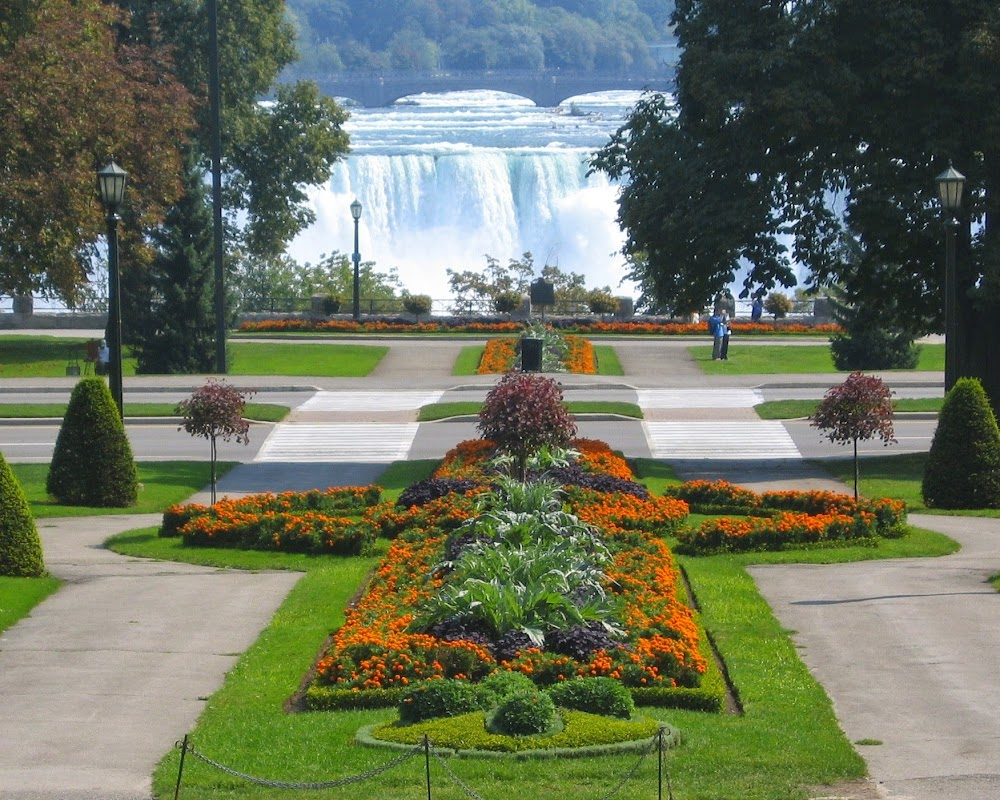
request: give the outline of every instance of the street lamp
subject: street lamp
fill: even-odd
[[[945,222],[946,242],[945,287],[945,392],[949,391],[954,385],[958,377],[958,338],[957,334],[958,306],[956,267],[956,234],[959,224],[957,216],[960,209],[965,177],[949,164],[949,168],[936,177],[942,207],[948,216]]]
[[[123,200],[127,174],[123,169],[112,160],[108,165],[97,171],[98,185],[102,202],[107,212],[106,220],[107,226],[109,266],[109,305],[107,335],[110,354],[109,359],[109,382],[111,394],[119,411],[119,415],[123,420],[122,353],[120,276],[118,255],[117,210]]]
[[[353,319],[357,322],[360,318],[360,287],[359,266],[360,262],[359,243],[359,222],[362,212],[362,205],[356,198],[350,205],[351,214],[354,221],[354,242],[353,263],[354,267],[353,282]]]

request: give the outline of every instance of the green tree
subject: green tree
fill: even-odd
[[[97,507],[127,507],[135,504],[138,496],[137,469],[123,422],[107,385],[101,377],[82,378],[74,387],[56,442],[47,478],[46,489],[61,504]]]
[[[163,224],[150,233],[156,254],[148,270],[132,272],[135,278],[129,290],[129,309],[123,329],[126,343],[131,346],[137,361],[137,372],[141,374],[186,374],[212,372],[215,365],[215,331],[213,245],[210,208],[207,203],[203,177],[193,158],[189,158],[184,195],[169,211]]]
[[[39,577],[45,574],[42,548],[36,525],[22,488],[0,452],[0,576],[15,577]]]
[[[180,193],[181,149],[193,124],[191,96],[173,76],[174,65],[167,50],[160,46],[155,29],[150,31],[150,47],[116,40],[116,30],[128,31],[129,18],[120,11],[97,0],[42,0],[34,3],[5,4],[0,19],[0,158],[5,177],[0,192],[0,293],[57,296],[73,306],[89,278],[97,241],[107,229],[95,188],[95,171],[113,157],[129,171],[130,190],[122,213],[123,248],[137,247],[135,258],[139,264],[149,259],[136,230],[156,223]]]
[[[951,161],[968,176],[971,190],[959,227],[959,374],[980,377],[995,406],[1000,398],[1000,332],[992,322],[1000,311],[1000,246],[995,222],[1000,193],[1000,21],[993,0],[843,0],[827,3],[757,3],[678,0],[673,18],[683,51],[677,76],[676,104],[661,96],[648,96],[593,162],[594,167],[626,180],[618,209],[634,274],[659,302],[676,307],[695,306],[745,270],[744,293],[794,284],[793,261],[805,265],[814,284],[840,283],[849,302],[863,303],[886,316],[895,312],[939,330],[943,313],[942,225],[932,180]],[[859,239],[860,259],[844,261],[838,252],[843,233],[848,230]],[[970,219],[981,224],[973,237]]]
[[[922,482],[922,495],[927,506],[948,509],[1000,508],[1000,430],[981,383],[973,378],[959,378],[945,397],[929,453]]]

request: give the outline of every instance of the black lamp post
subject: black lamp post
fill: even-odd
[[[127,175],[127,172],[113,161],[97,172],[98,184],[102,202],[107,212],[106,220],[107,224],[109,271],[109,305],[107,335],[110,354],[109,361],[109,383],[112,396],[123,420],[122,349],[120,276],[118,255],[117,210],[123,199]]]
[[[359,222],[362,212],[362,205],[356,198],[350,205],[351,214],[354,221],[354,242],[353,263],[354,267],[353,280],[353,319],[357,322],[360,318],[360,285],[359,266],[360,262],[359,243]]]
[[[954,385],[958,377],[958,338],[957,334],[958,306],[956,267],[956,235],[959,224],[957,217],[960,207],[965,177],[949,164],[949,168],[936,177],[942,207],[947,215],[945,226],[946,237],[945,290],[945,392],[949,391]]]

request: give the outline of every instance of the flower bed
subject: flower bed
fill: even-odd
[[[182,536],[186,546],[235,547],[280,551],[353,555],[365,552],[375,540],[380,528],[367,517],[381,500],[381,488],[377,486],[334,488],[324,491],[264,493],[237,499],[224,499],[209,507],[198,504],[174,505],[165,512],[159,536]]]
[[[792,546],[838,544],[846,540],[874,544],[878,537],[899,537],[905,532],[905,503],[890,499],[860,499],[857,503],[850,495],[823,491],[789,491],[756,493],[723,481],[694,481],[666,490],[671,496],[684,500],[698,513],[740,515],[747,518],[718,518],[706,521],[699,528],[683,530],[679,536],[678,552],[701,554],[783,549]]]
[[[243,322],[239,327],[240,332],[324,332],[347,333],[517,333],[524,329],[523,323],[503,320],[470,321],[466,318],[447,319],[419,322],[410,322],[396,318],[358,321],[343,319],[327,320],[304,317],[295,317]],[[552,318],[547,324],[560,330],[585,334],[642,335],[668,336],[672,335],[705,336],[707,331],[704,323],[688,323],[660,320],[601,321],[575,318]],[[837,324],[815,324],[783,321],[779,322],[737,322],[732,325],[733,331],[741,335],[814,335],[826,337],[842,331]]]

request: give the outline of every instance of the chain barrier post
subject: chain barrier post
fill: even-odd
[[[662,800],[663,796],[662,790],[663,780],[662,782],[663,772],[663,730],[662,726],[659,726],[657,736],[658,760],[658,800]]]
[[[182,741],[180,743],[181,751],[179,767],[175,790],[174,800],[178,800],[181,784],[188,742],[188,734],[185,734]]]
[[[430,763],[430,747],[429,738],[425,733],[424,738],[425,762],[426,785],[427,791],[427,800],[431,800],[431,786]]]

